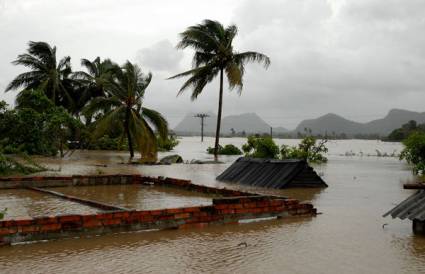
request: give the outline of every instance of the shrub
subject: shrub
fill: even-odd
[[[179,143],[179,142],[175,136],[173,135],[169,135],[165,140],[161,139],[158,135],[157,137],[158,151],[162,151],[162,152],[166,151],[170,151],[174,149]]]
[[[317,143],[317,141],[314,137],[308,136],[310,137],[305,137],[297,147],[294,146],[292,147],[286,145],[282,145],[280,152],[281,159],[303,159],[310,162],[316,163],[320,163],[327,162],[327,158],[323,154],[328,152],[326,145],[327,140],[325,139]]]
[[[409,137],[402,142],[405,147],[400,155],[400,159],[405,159],[408,163],[413,165],[413,173],[423,175],[425,174],[425,133],[421,132],[415,132],[411,134],[410,133]]]
[[[249,136],[247,142],[247,143],[242,146],[242,149],[247,157],[260,158],[274,158],[274,159],[278,158],[279,152],[279,148],[275,143],[271,137],[263,137]]]
[[[241,155],[242,153],[242,152],[239,148],[232,144],[228,144],[224,146],[225,147],[219,146],[219,149],[218,154],[223,155]],[[214,154],[214,148],[212,147],[208,147],[206,151],[210,154]]]
[[[279,152],[279,147],[275,143],[271,137],[263,137],[249,136],[247,142],[242,148],[247,157],[259,158],[288,159],[303,159],[310,162],[319,163],[327,162],[327,158],[323,154],[328,152],[326,145],[327,140],[326,139],[319,142],[313,137],[305,137],[298,146],[294,146],[282,145]]]

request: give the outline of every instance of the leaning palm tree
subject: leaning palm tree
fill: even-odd
[[[77,71],[72,74],[71,78],[79,83],[79,87],[81,91],[79,98],[77,98],[76,103],[78,108],[82,108],[89,102],[94,98],[99,97],[107,97],[106,86],[111,81],[112,77],[112,72],[118,65],[114,63],[109,59],[101,60],[99,56],[92,61],[85,59],[81,59],[81,66],[87,70],[85,71]],[[89,124],[91,121],[91,117],[86,117],[86,122]]]
[[[56,56],[56,47],[51,47],[47,42],[36,42],[30,41],[29,44],[28,53],[18,55],[17,59],[11,63],[15,65],[22,65],[31,69],[30,71],[20,74],[11,81],[5,90],[7,91],[20,88],[27,89],[40,89],[44,91],[48,98],[52,100],[56,105],[60,105],[71,108],[73,104],[72,94],[73,82],[69,77],[71,73],[71,65],[69,56],[64,57],[58,63]]]
[[[127,61],[122,67],[114,70],[112,81],[107,83],[105,91],[108,93],[108,97],[96,97],[86,106],[83,112],[89,115],[92,115],[97,112],[106,112],[102,118],[96,122],[96,126],[93,135],[94,138],[102,136],[109,130],[118,127],[123,133],[122,138],[127,137],[128,145],[131,160],[134,156],[134,145],[137,145],[140,152],[142,160],[149,161],[156,160],[157,150],[157,141],[155,133],[151,126],[157,130],[161,138],[165,139],[168,134],[168,125],[166,120],[159,112],[142,106],[145,92],[152,78],[152,74],[144,75],[138,66],[134,65]]]
[[[233,40],[237,34],[237,28],[234,24],[225,28],[219,21],[204,20],[202,24],[191,26],[180,34],[181,39],[176,48],[184,49],[189,47],[194,49],[195,53],[193,57],[192,69],[169,78],[171,79],[188,76],[190,77],[183,85],[178,94],[179,95],[187,89],[192,88],[192,94],[191,99],[194,100],[201,94],[205,86],[210,82],[218,75],[220,75],[220,81],[218,111],[217,119],[214,154],[217,161],[218,153],[220,132],[223,97],[223,82],[224,74],[226,74],[230,90],[237,87],[239,94],[242,90],[243,84],[243,77],[246,63],[255,61],[263,63],[266,69],[269,65],[271,60],[266,55],[256,52],[250,51],[241,53],[234,51],[232,44]]]

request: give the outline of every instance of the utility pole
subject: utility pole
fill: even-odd
[[[270,127],[270,137],[273,138],[273,127]]]
[[[209,115],[204,113],[200,113],[198,114],[197,114],[193,117],[200,118],[201,120],[201,142],[203,142],[204,130],[204,119],[208,117],[209,117]]]

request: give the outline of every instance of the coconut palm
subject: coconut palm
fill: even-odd
[[[81,59],[81,66],[85,68],[88,72],[82,71],[77,71],[72,74],[71,78],[78,81],[80,90],[79,94],[81,94],[76,102],[79,109],[83,108],[91,99],[98,97],[105,97],[109,95],[106,91],[106,86],[112,79],[112,72],[118,65],[114,63],[109,59],[101,60],[99,56],[92,61],[87,60],[89,59]],[[86,122],[90,123],[92,117],[86,117]]]
[[[219,98],[214,155],[217,161],[219,143],[223,96],[223,82],[224,74],[226,74],[230,90],[236,87],[239,93],[242,91],[243,83],[243,77],[245,70],[245,64],[249,62],[259,62],[264,64],[265,68],[269,67],[270,59],[266,55],[256,52],[250,51],[240,53],[234,50],[232,44],[233,40],[237,34],[237,28],[234,24],[225,28],[220,22],[211,20],[205,20],[200,24],[191,26],[180,34],[181,39],[177,46],[179,49],[192,48],[195,50],[192,65],[192,69],[169,78],[171,79],[188,76],[189,78],[183,85],[178,94],[180,94],[187,89],[192,88],[191,100],[194,100],[201,94],[205,86],[213,80],[218,74],[220,77]]]
[[[100,111],[106,111],[104,116],[97,121],[95,130],[92,137],[96,138],[102,136],[108,131],[117,127],[123,132],[122,139],[126,136],[130,153],[130,159],[134,157],[134,145],[137,145],[143,160],[149,161],[156,160],[157,148],[157,140],[152,125],[158,132],[160,137],[164,139],[168,136],[168,124],[164,117],[157,111],[142,106],[145,92],[152,78],[152,74],[144,75],[139,67],[127,61],[122,67],[114,70],[112,80],[106,84],[105,89],[108,96],[104,97],[96,97],[85,107],[84,113],[90,115]]]
[[[69,77],[71,73],[71,65],[69,56],[64,57],[58,63],[56,56],[56,47],[51,47],[47,42],[36,42],[30,41],[29,44],[28,53],[18,55],[17,59],[11,63],[15,65],[22,65],[31,69],[30,71],[20,74],[10,82],[5,91],[21,88],[26,89],[40,89],[44,91],[47,97],[53,101],[57,105],[61,105],[71,109],[73,105],[73,94],[72,96],[74,82]]]

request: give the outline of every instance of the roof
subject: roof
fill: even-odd
[[[242,157],[239,158],[221,174],[217,178],[217,180],[229,182],[236,182],[247,185],[273,188],[302,187],[326,187],[327,185],[309,165],[306,161],[293,159],[288,160],[263,159]]]
[[[399,218],[403,220],[407,218],[411,220],[418,219],[416,220],[425,221],[425,190],[420,190],[409,197],[388,212],[383,215],[384,218],[389,215],[393,218]]]

